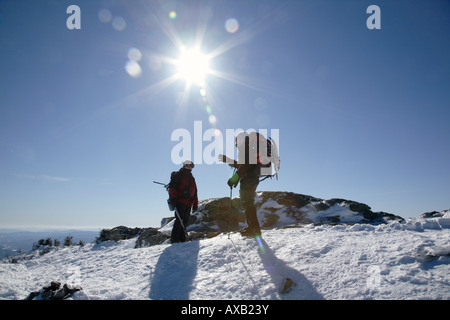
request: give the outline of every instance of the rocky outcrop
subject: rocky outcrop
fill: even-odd
[[[150,228],[131,228],[123,226],[119,226],[111,229],[102,229],[100,233],[99,237],[97,237],[96,242],[99,243],[106,241],[115,241],[126,240],[134,238],[137,238],[135,246],[136,248],[141,247],[145,247],[163,243],[165,241],[169,238],[169,235],[162,233],[156,228],[148,227]]]
[[[98,243],[111,240],[117,242],[117,241],[130,239],[136,237],[141,231],[142,233],[142,228],[131,228],[123,226],[119,226],[111,229],[102,229],[100,233],[99,237],[96,238],[96,242]]]
[[[307,224],[337,224],[341,223],[350,224],[360,223],[381,224],[391,221],[405,221],[402,217],[384,212],[373,212],[370,206],[356,201],[338,198],[334,198],[326,200],[311,196],[289,192],[258,192],[255,197],[258,218],[263,229],[291,227]],[[226,198],[217,198],[200,201],[197,211],[191,215],[187,228],[191,239],[196,239],[215,236],[223,232],[235,231],[245,226],[245,214],[238,196],[233,199]],[[170,231],[174,222],[173,217],[162,219],[162,228],[129,228],[122,226],[111,229],[103,229],[98,237],[97,242],[112,240],[116,241],[136,238],[135,248],[157,245],[166,242],[170,237]]]
[[[160,244],[164,242],[171,237],[167,234],[166,234],[159,232],[157,228],[153,228],[149,227],[151,228],[143,228],[137,239],[135,244],[135,248],[146,247],[155,245]]]
[[[35,291],[30,293],[24,300],[63,300],[68,298],[72,296],[72,294],[78,291],[82,290],[81,286],[77,285],[64,284],[61,289],[61,283],[57,281],[52,281],[49,285],[45,286],[39,291]]]
[[[449,216],[450,218],[450,209],[442,211],[439,212],[437,211],[426,212],[421,215],[420,218],[440,218],[445,216]]]
[[[257,209],[258,218],[263,228],[272,228],[303,224],[318,223],[329,223],[333,224],[344,223],[363,223],[380,224],[395,220],[404,221],[403,217],[384,212],[373,212],[370,206],[356,201],[338,198],[326,200],[307,195],[288,192],[258,192],[255,198],[255,202]],[[245,216],[238,197],[230,201],[230,198],[222,198],[200,201],[198,209],[191,218],[188,230],[209,232],[214,230],[223,232],[235,230],[240,227],[240,223],[245,222]]]

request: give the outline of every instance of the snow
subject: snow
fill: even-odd
[[[395,222],[380,225],[360,224],[317,225],[311,224],[288,228],[274,228],[263,231],[261,239],[243,238],[239,233],[223,234],[213,238],[174,244],[165,244],[142,248],[134,248],[135,239],[121,241],[62,248],[29,260],[20,260],[17,264],[7,263],[4,259],[0,265],[0,299],[23,299],[32,291],[37,291],[54,280],[65,283],[82,285],[83,290],[74,294],[72,299],[110,300],[175,299],[247,300],[262,299],[450,299],[450,269],[449,244],[450,212],[445,212],[442,217],[425,219],[409,219],[403,223]],[[286,277],[293,279],[296,284],[288,294],[281,294],[279,288]],[[330,215],[346,209],[334,206],[328,209]],[[422,259],[423,253],[431,253],[431,259]]]
[[[308,212],[308,216],[310,220],[316,223],[320,222],[324,218],[339,216],[341,221],[348,223],[356,223],[362,220],[361,214],[357,212],[351,211],[348,205],[335,204],[335,205],[327,209],[322,211],[320,215],[317,215],[316,212]]]

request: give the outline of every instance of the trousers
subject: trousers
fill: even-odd
[[[171,234],[171,242],[173,243],[180,242],[184,242],[187,240],[185,234],[183,227],[180,222],[175,212],[175,221]],[[188,206],[182,203],[177,203],[176,205],[176,209],[182,220],[184,227],[187,227],[187,225],[189,221],[190,216],[191,206]]]
[[[249,179],[243,178],[240,182],[240,196],[243,207],[245,211],[246,219],[249,229],[261,230],[260,229],[259,223],[257,218],[256,207],[254,203],[254,199],[256,194],[256,190],[259,183],[258,178],[253,179]]]

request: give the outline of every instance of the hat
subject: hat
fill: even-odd
[[[189,160],[185,160],[183,163],[183,167],[186,167],[187,166],[191,168],[191,169],[195,167],[194,163],[193,162]]]

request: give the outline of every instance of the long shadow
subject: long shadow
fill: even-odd
[[[310,300],[323,300],[324,298],[321,294],[317,292],[308,279],[298,271],[290,267],[283,261],[276,257],[273,251],[261,237],[257,237],[256,240],[258,244],[258,252],[265,268],[277,288],[281,288],[284,279],[289,278],[293,280],[295,284],[292,288],[291,292],[285,294],[281,294],[281,299]]]
[[[150,279],[150,289],[149,298],[155,300],[188,300],[190,292],[193,288],[193,281],[197,272],[197,264],[199,249],[199,241],[192,241],[188,242],[174,244],[166,248],[160,256],[156,265],[155,270]]]

